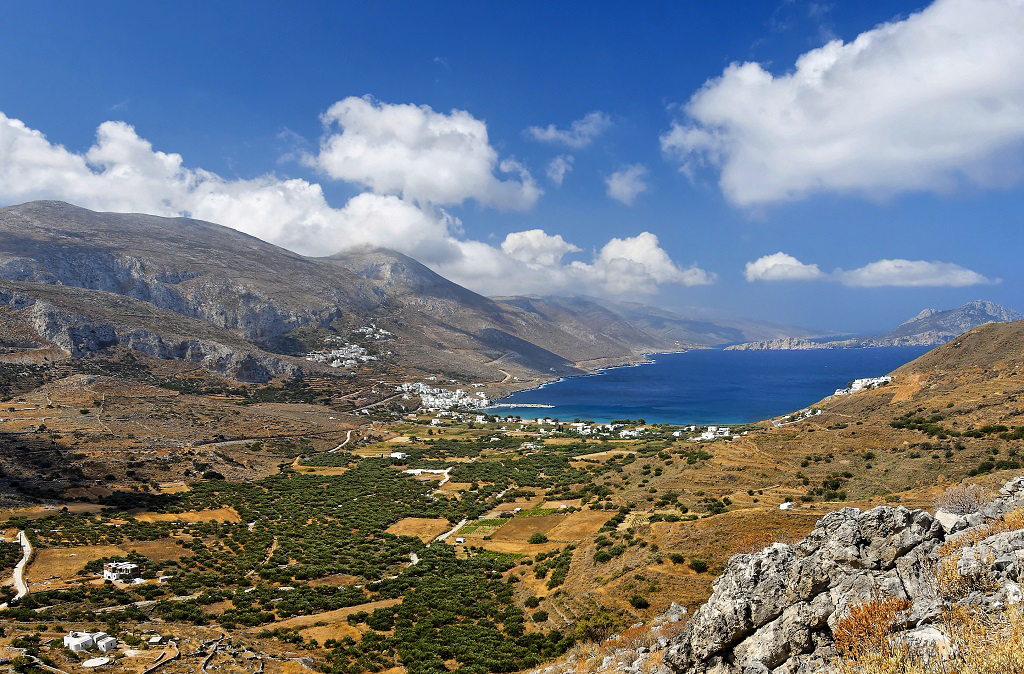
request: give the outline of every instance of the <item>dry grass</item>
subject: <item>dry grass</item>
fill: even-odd
[[[451,528],[451,524],[445,518],[423,518],[409,517],[398,521],[387,528],[386,532],[396,535],[417,537],[424,542],[432,541],[437,536]]]
[[[569,515],[561,522],[549,530],[546,534],[550,540],[580,540],[597,532],[609,518],[609,513],[602,511],[585,511],[576,512]]]
[[[1024,674],[1024,611],[1017,605],[1003,612],[979,611],[955,606],[944,614],[941,624],[942,630],[950,641],[947,647],[935,649],[922,649],[911,646],[897,636],[867,627],[862,642],[849,641],[836,670],[838,674]]]
[[[96,545],[70,548],[43,548],[36,551],[26,573],[27,581],[31,583],[47,581],[65,581],[77,575],[85,566],[88,562],[105,557],[121,557],[126,555],[126,551],[121,547],[110,545]]]
[[[273,623],[272,627],[288,629],[293,629],[311,627],[320,622],[329,624],[339,622],[345,622],[349,615],[362,611],[372,612],[377,608],[393,606],[401,602],[401,598],[384,600],[308,615],[300,615]],[[257,632],[267,628],[263,627],[249,628],[249,632]]]
[[[623,667],[631,665],[639,655],[637,651],[641,648],[651,649],[658,637],[674,638],[685,630],[685,622],[676,622],[654,627],[642,625],[621,630],[614,636],[601,642],[587,641],[579,641],[563,656],[555,662],[559,665],[571,665],[574,674],[595,674],[599,672],[617,671]],[[654,671],[661,665],[663,652],[650,653],[639,671],[643,673]],[[601,666],[609,655],[616,660],[611,668]],[[565,667],[556,667],[556,671],[567,671]]]
[[[853,660],[875,657],[896,658],[906,649],[891,637],[902,624],[906,612],[912,605],[907,599],[881,598],[850,606],[850,614],[839,620],[833,632],[836,648],[842,657]]]
[[[519,540],[525,541],[535,533],[545,534],[566,520],[566,516],[559,514],[528,517],[516,517],[510,520],[492,535],[495,540],[502,540],[506,541]]]
[[[967,530],[951,540],[944,543],[936,549],[938,560],[935,566],[936,585],[939,595],[948,600],[955,601],[964,598],[975,590],[986,592],[994,591],[998,586],[997,580],[990,574],[991,560],[985,560],[984,564],[965,573],[960,572],[959,563],[964,550],[995,534],[1024,529],[1024,510],[1015,510],[988,524]]]
[[[133,515],[136,520],[142,522],[204,522],[211,521],[241,523],[241,515],[231,507],[224,507],[219,509],[198,511],[191,511],[180,513],[141,513]]]
[[[186,549],[177,544],[179,539],[173,538],[164,538],[151,541],[133,541],[123,546],[128,552],[136,552],[156,561],[177,561],[186,554],[192,555]]]
[[[841,656],[836,672],[843,674],[1024,674],[1024,610],[1019,604],[1004,611],[953,605],[943,614],[940,626],[949,643],[926,647],[912,645],[898,635],[903,613],[909,605],[905,600],[881,599],[852,607],[850,615],[839,621],[834,632],[837,648]],[[951,602],[963,598],[976,590],[990,592],[998,589],[998,580],[990,572],[991,560],[983,560],[979,568],[962,570],[957,566],[964,550],[995,534],[1024,529],[1024,510],[1016,510],[989,524],[969,530],[937,548],[938,561],[935,570],[937,592]]]

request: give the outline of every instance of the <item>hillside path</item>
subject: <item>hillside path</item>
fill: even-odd
[[[29,590],[24,578],[24,573],[33,552],[33,548],[24,531],[19,531],[17,537],[23,549],[23,554],[21,559],[14,568],[13,575],[13,583],[17,591],[14,600],[18,600],[27,595]],[[0,610],[6,609],[8,605],[6,601],[0,605]]]

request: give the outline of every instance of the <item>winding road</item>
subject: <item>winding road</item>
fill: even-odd
[[[468,522],[468,519],[464,518],[450,530],[438,536],[434,539],[435,542],[439,541],[443,541],[456,532],[463,526]]]
[[[328,451],[328,453],[333,453],[338,451],[348,444],[351,438],[353,431],[348,429],[346,439],[336,447]]]
[[[24,573],[33,552],[33,548],[24,531],[19,531],[17,537],[23,549],[23,554],[21,559],[14,568],[13,575],[13,583],[17,591],[17,593],[13,600],[19,600],[28,594],[28,587],[24,578]],[[5,602],[0,605],[0,610],[8,608],[8,604]]]

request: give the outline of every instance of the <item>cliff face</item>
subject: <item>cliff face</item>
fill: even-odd
[[[0,290],[0,311],[8,324],[18,324],[36,338],[23,346],[21,358],[4,353],[4,360],[10,362],[34,362],[44,356],[52,358],[55,352],[76,359],[111,346],[120,345],[156,358],[180,360],[201,365],[212,372],[240,381],[265,382],[276,376],[297,376],[302,374],[301,364],[295,360],[265,352],[233,334],[198,320],[155,309],[143,302],[96,291],[58,286],[38,288],[28,284],[11,284]]]

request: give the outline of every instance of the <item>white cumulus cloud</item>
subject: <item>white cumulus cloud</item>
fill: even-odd
[[[530,266],[550,267],[559,265],[563,256],[567,253],[581,251],[579,247],[565,241],[561,235],[550,235],[540,229],[509,233],[501,244],[501,250],[512,259],[522,262]]]
[[[648,186],[645,179],[648,173],[647,168],[640,164],[634,164],[625,167],[607,177],[605,181],[608,196],[626,205],[631,205],[638,195],[647,190]]]
[[[0,112],[0,205],[40,199],[60,199],[95,210],[192,217],[222,224],[302,254],[324,255],[364,245],[390,248],[412,256],[456,282],[486,294],[582,292],[601,293],[646,293],[666,284],[690,285],[710,281],[710,276],[695,266],[684,270],[675,265],[651,233],[628,239],[612,239],[589,263],[561,261],[566,254],[582,252],[579,247],[554,234],[538,229],[509,233],[500,247],[463,238],[461,223],[434,201],[427,201],[420,187],[415,190],[424,200],[414,202],[404,189],[363,192],[355,196],[339,209],[328,204],[320,184],[268,174],[249,179],[230,180],[200,168],[187,168],[180,154],[157,151],[127,123],[110,121],[98,126],[95,144],[81,153],[51,142],[40,132]],[[615,267],[628,268],[628,273],[616,278]],[[506,160],[505,169],[518,170]]]
[[[545,127],[533,126],[529,127],[524,131],[527,136],[539,141],[563,145],[575,149],[581,149],[591,144],[593,140],[611,126],[611,120],[609,116],[599,111],[592,111],[579,120],[573,121],[568,129],[560,129],[551,123]]]
[[[812,280],[819,279],[824,276],[816,264],[804,264],[794,257],[782,252],[763,256],[752,262],[746,263],[744,275],[748,282],[761,281],[792,280]]]
[[[1000,279],[989,279],[981,274],[951,262],[896,259],[883,259],[852,270],[835,269],[831,274],[822,273],[817,264],[806,264],[783,252],[763,256],[745,266],[744,276],[748,282],[760,281],[819,280],[838,282],[848,287],[959,287],[999,283]]]
[[[837,270],[837,277],[844,285],[859,287],[899,286],[904,287],[960,287],[998,283],[998,279],[990,279],[978,273],[953,263],[932,261],[916,261],[900,259],[884,259],[850,271]]]
[[[549,180],[557,186],[561,186],[565,177],[573,168],[574,157],[571,155],[558,155],[548,164],[547,171],[547,176]]]
[[[673,262],[665,250],[660,247],[657,236],[649,232],[643,232],[634,237],[612,239],[600,250],[592,263],[574,262],[569,267],[577,277],[599,286],[607,293],[623,295],[635,292],[651,293],[655,291],[658,285],[668,283],[690,286],[706,285],[714,282],[716,276],[696,266],[681,268]]]
[[[708,165],[720,170],[719,185],[728,199],[743,206],[797,199],[823,190],[880,197],[906,191],[943,191],[965,182],[986,187],[1002,185],[1020,177],[1020,150],[1024,140],[1024,8],[1020,0],[937,0],[922,11],[862,33],[849,43],[837,39],[798,58],[792,71],[775,76],[756,63],[735,63],[693,95],[684,107],[685,119],[675,122],[661,138],[662,151],[690,174]]]
[[[333,178],[364,185],[377,193],[393,194],[414,202],[438,205],[455,205],[472,198],[484,206],[518,210],[531,208],[542,193],[527,170],[512,158],[499,161],[497,152],[489,143],[486,125],[466,111],[454,110],[447,114],[436,112],[426,105],[380,103],[369,97],[350,97],[333,104],[322,116],[327,134],[322,140],[318,154],[307,161]]]

